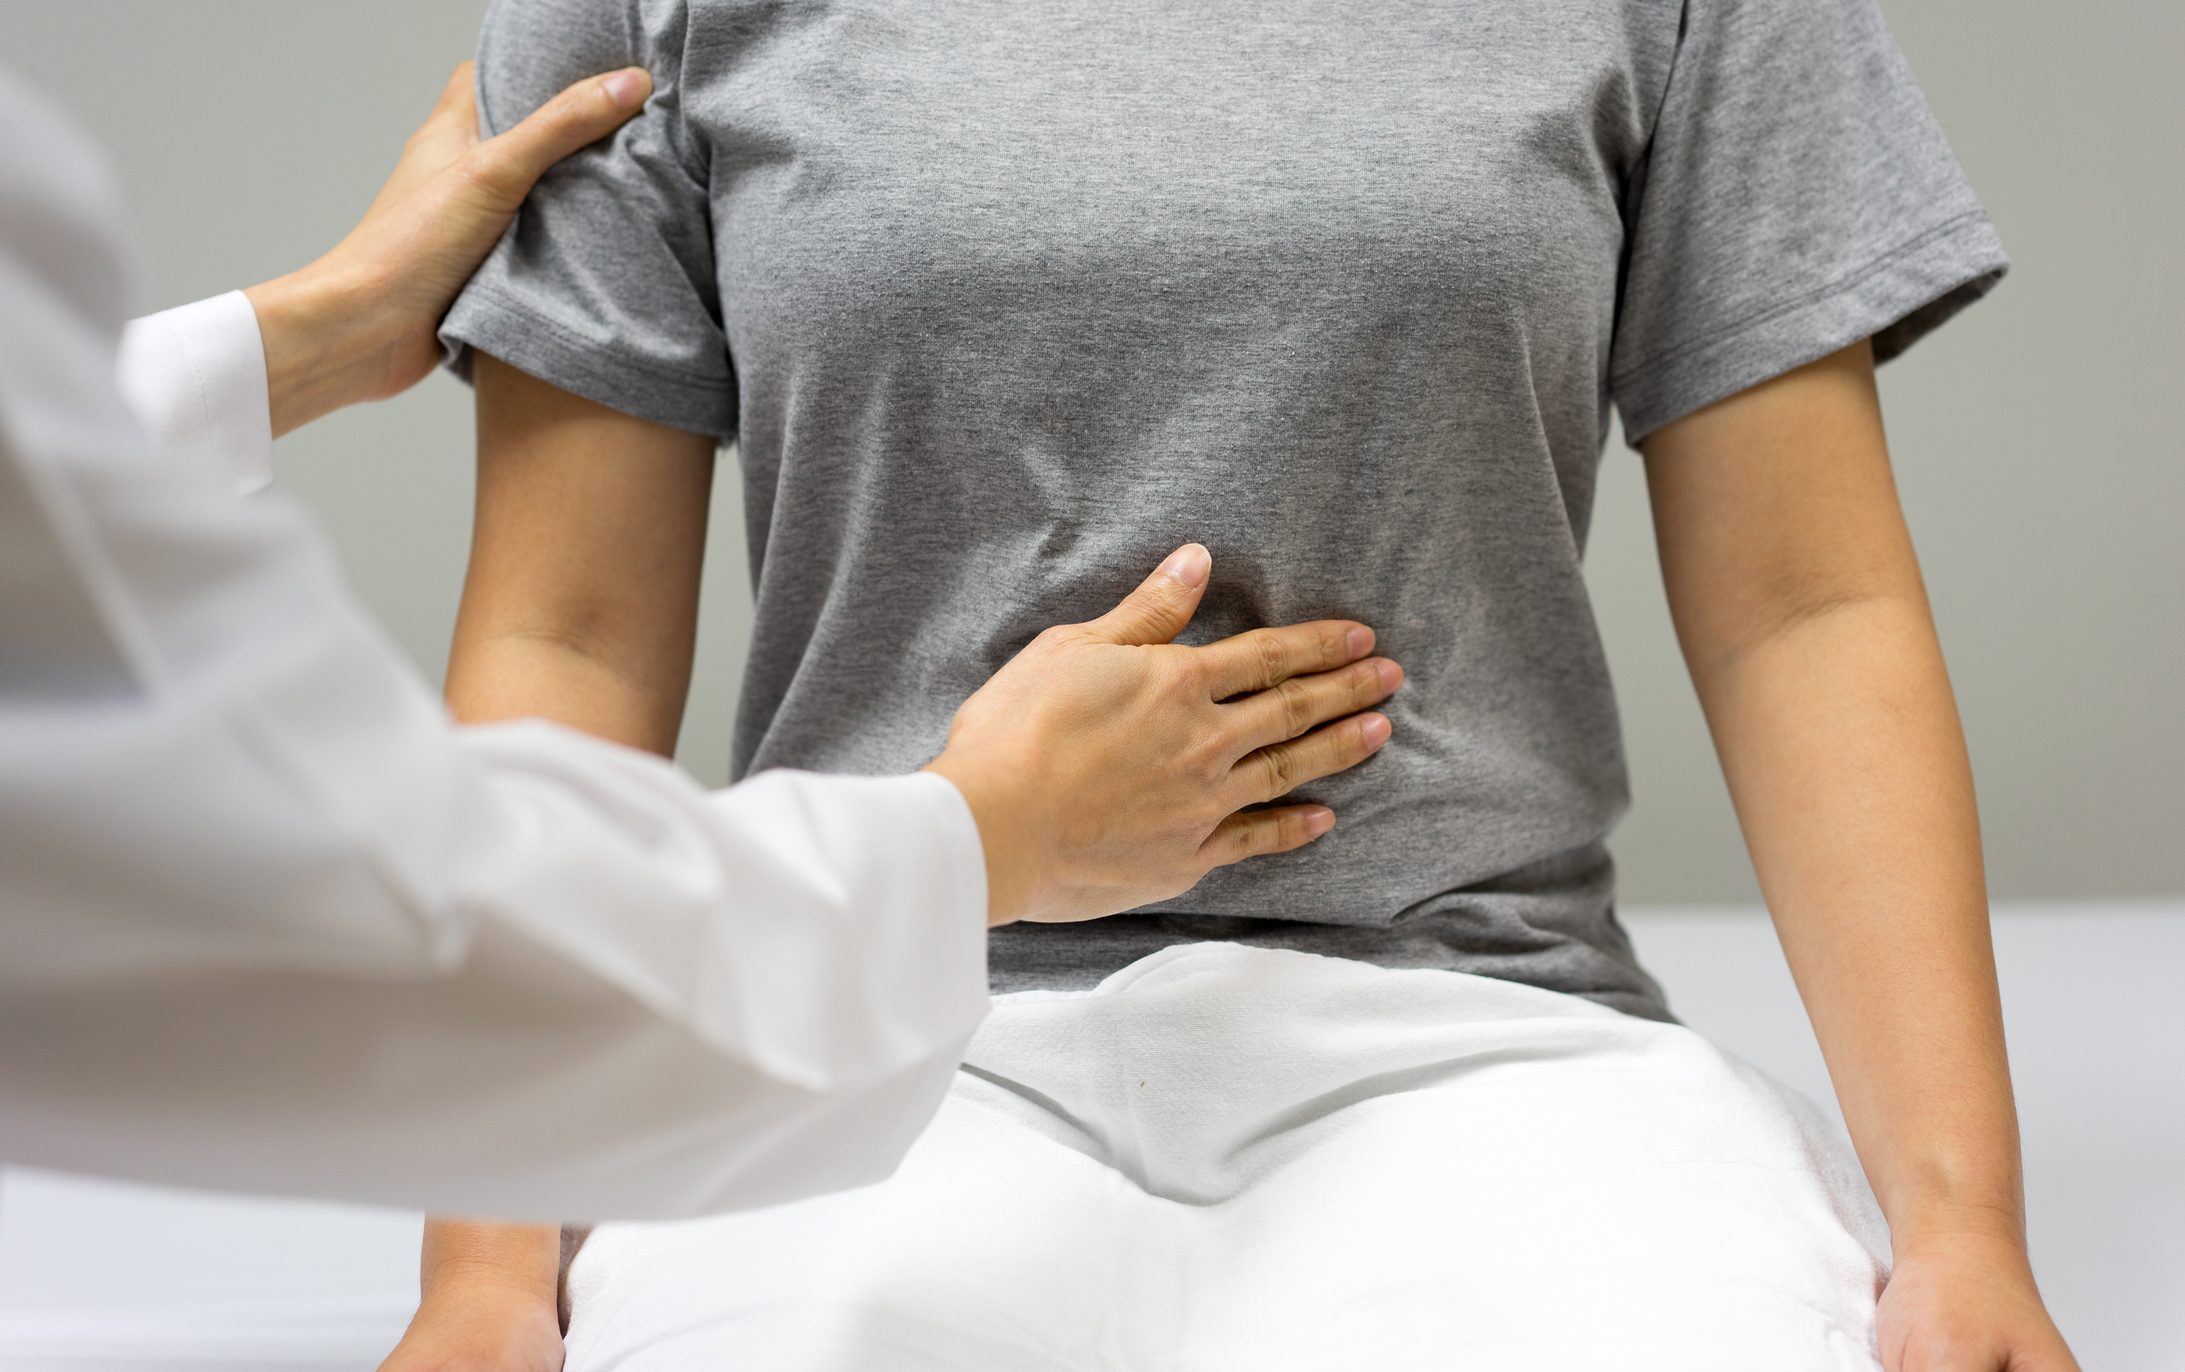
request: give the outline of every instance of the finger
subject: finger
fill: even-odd
[[[1240,753],[1293,739],[1330,720],[1362,711],[1388,698],[1402,684],[1401,666],[1386,658],[1374,658],[1331,671],[1289,678],[1267,690],[1237,698],[1221,708],[1224,720],[1235,730],[1233,738]]]
[[[455,67],[435,106],[435,114],[475,106],[475,63],[466,60]]]
[[[1141,645],[1170,642],[1188,625],[1202,597],[1210,574],[1211,556],[1203,546],[1193,543],[1178,549],[1116,607],[1085,626],[1097,637],[1112,643]]]
[[[1222,822],[1201,847],[1201,855],[1211,867],[1230,865],[1252,857],[1294,850],[1324,835],[1333,827],[1335,815],[1324,806],[1296,805],[1234,814]]]
[[[1240,760],[1232,774],[1234,784],[1226,799],[1239,806],[1275,801],[1304,783],[1351,768],[1381,749],[1393,729],[1385,714],[1367,713],[1326,725],[1295,740],[1261,749]]]
[[[1373,648],[1374,634],[1370,628],[1352,621],[1328,620],[1251,631],[1194,650],[1200,657],[1200,668],[1207,673],[1213,699],[1220,700],[1268,689],[1287,679],[1340,667],[1365,656]]]
[[[481,143],[476,151],[478,178],[513,210],[542,175],[560,160],[608,135],[635,115],[652,93],[652,78],[644,69],[633,67],[575,83],[502,135]]]

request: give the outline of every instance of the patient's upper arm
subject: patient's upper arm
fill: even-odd
[[[476,361],[479,440],[477,501],[473,542],[447,681],[450,704],[466,720],[541,716],[662,753],[672,751],[688,686],[715,445],[712,438],[638,419],[568,393],[487,356]]]
[[[1660,558],[1673,616],[1695,676],[1705,678],[1782,630],[1811,617],[1878,595],[1920,597],[1919,573],[1895,490],[1876,391],[1871,349],[1863,341],[1665,425],[1642,443]]]
[[[450,310],[441,329],[460,370],[473,352],[490,355],[562,389],[657,423],[726,438],[736,429],[738,401],[717,268],[709,140],[685,119],[683,67],[692,27],[685,5],[647,0],[495,0],[486,18],[478,61],[481,124],[485,132],[502,132],[583,75],[638,63],[652,72],[656,92],[639,115],[612,135],[556,164],[539,182],[503,239]]]

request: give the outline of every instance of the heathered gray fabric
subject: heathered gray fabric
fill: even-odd
[[[1627,802],[1616,713],[1579,564],[1612,399],[1630,437],[1870,334],[1885,360],[1993,285],[2005,259],[1870,0],[1529,0],[1354,5],[1336,0],[1035,0],[499,0],[487,18],[479,72],[485,123],[501,129],[578,75],[638,60],[659,86],[641,121],[550,176],[445,325],[451,350],[473,345],[581,395],[660,423],[740,438],[758,614],[733,763],[879,774],[918,767],[940,749],[952,708],[1044,625],[1098,614],[1180,541],[1207,543],[1216,573],[1190,641],[1325,615],[1364,619],[1408,670],[1389,747],[1366,767],[1301,791],[1341,813],[1334,835],[1302,853],[1219,872],[1160,912],[994,936],[995,988],[1081,987],[1168,943],[1209,937],[1514,978],[1660,1019],[1669,1011],[1616,922],[1606,837]]]

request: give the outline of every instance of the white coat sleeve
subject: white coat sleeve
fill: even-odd
[[[537,1220],[669,1216],[772,1202],[883,1177],[930,1118],[985,1007],[983,854],[963,799],[937,776],[855,780],[777,772],[710,794],[667,762],[538,722],[462,731],[349,595],[310,520],[280,496],[237,502],[223,480],[153,449],[113,383],[123,272],[105,180],[76,132],[0,76],[0,1160],[172,1182]]]
[[[131,321],[123,331],[117,370],[119,387],[158,449],[200,461],[225,474],[239,493],[252,493],[269,485],[273,476],[269,386],[262,336],[254,309],[243,292],[235,291]]]

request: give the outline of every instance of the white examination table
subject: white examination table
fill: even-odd
[[[2089,1372],[2185,1372],[2185,997],[2176,989],[2185,963],[2185,903],[2007,907],[1997,911],[1996,936],[2025,1137],[2033,1252],[2051,1306]],[[251,1200],[109,1184],[17,1170],[0,1177],[0,1372],[309,1372],[371,1368],[400,1333],[414,1295],[416,1216]],[[1686,1021],[1832,1108],[1827,1079],[1766,920],[1749,911],[1654,911],[1626,916],[1641,951]]]

